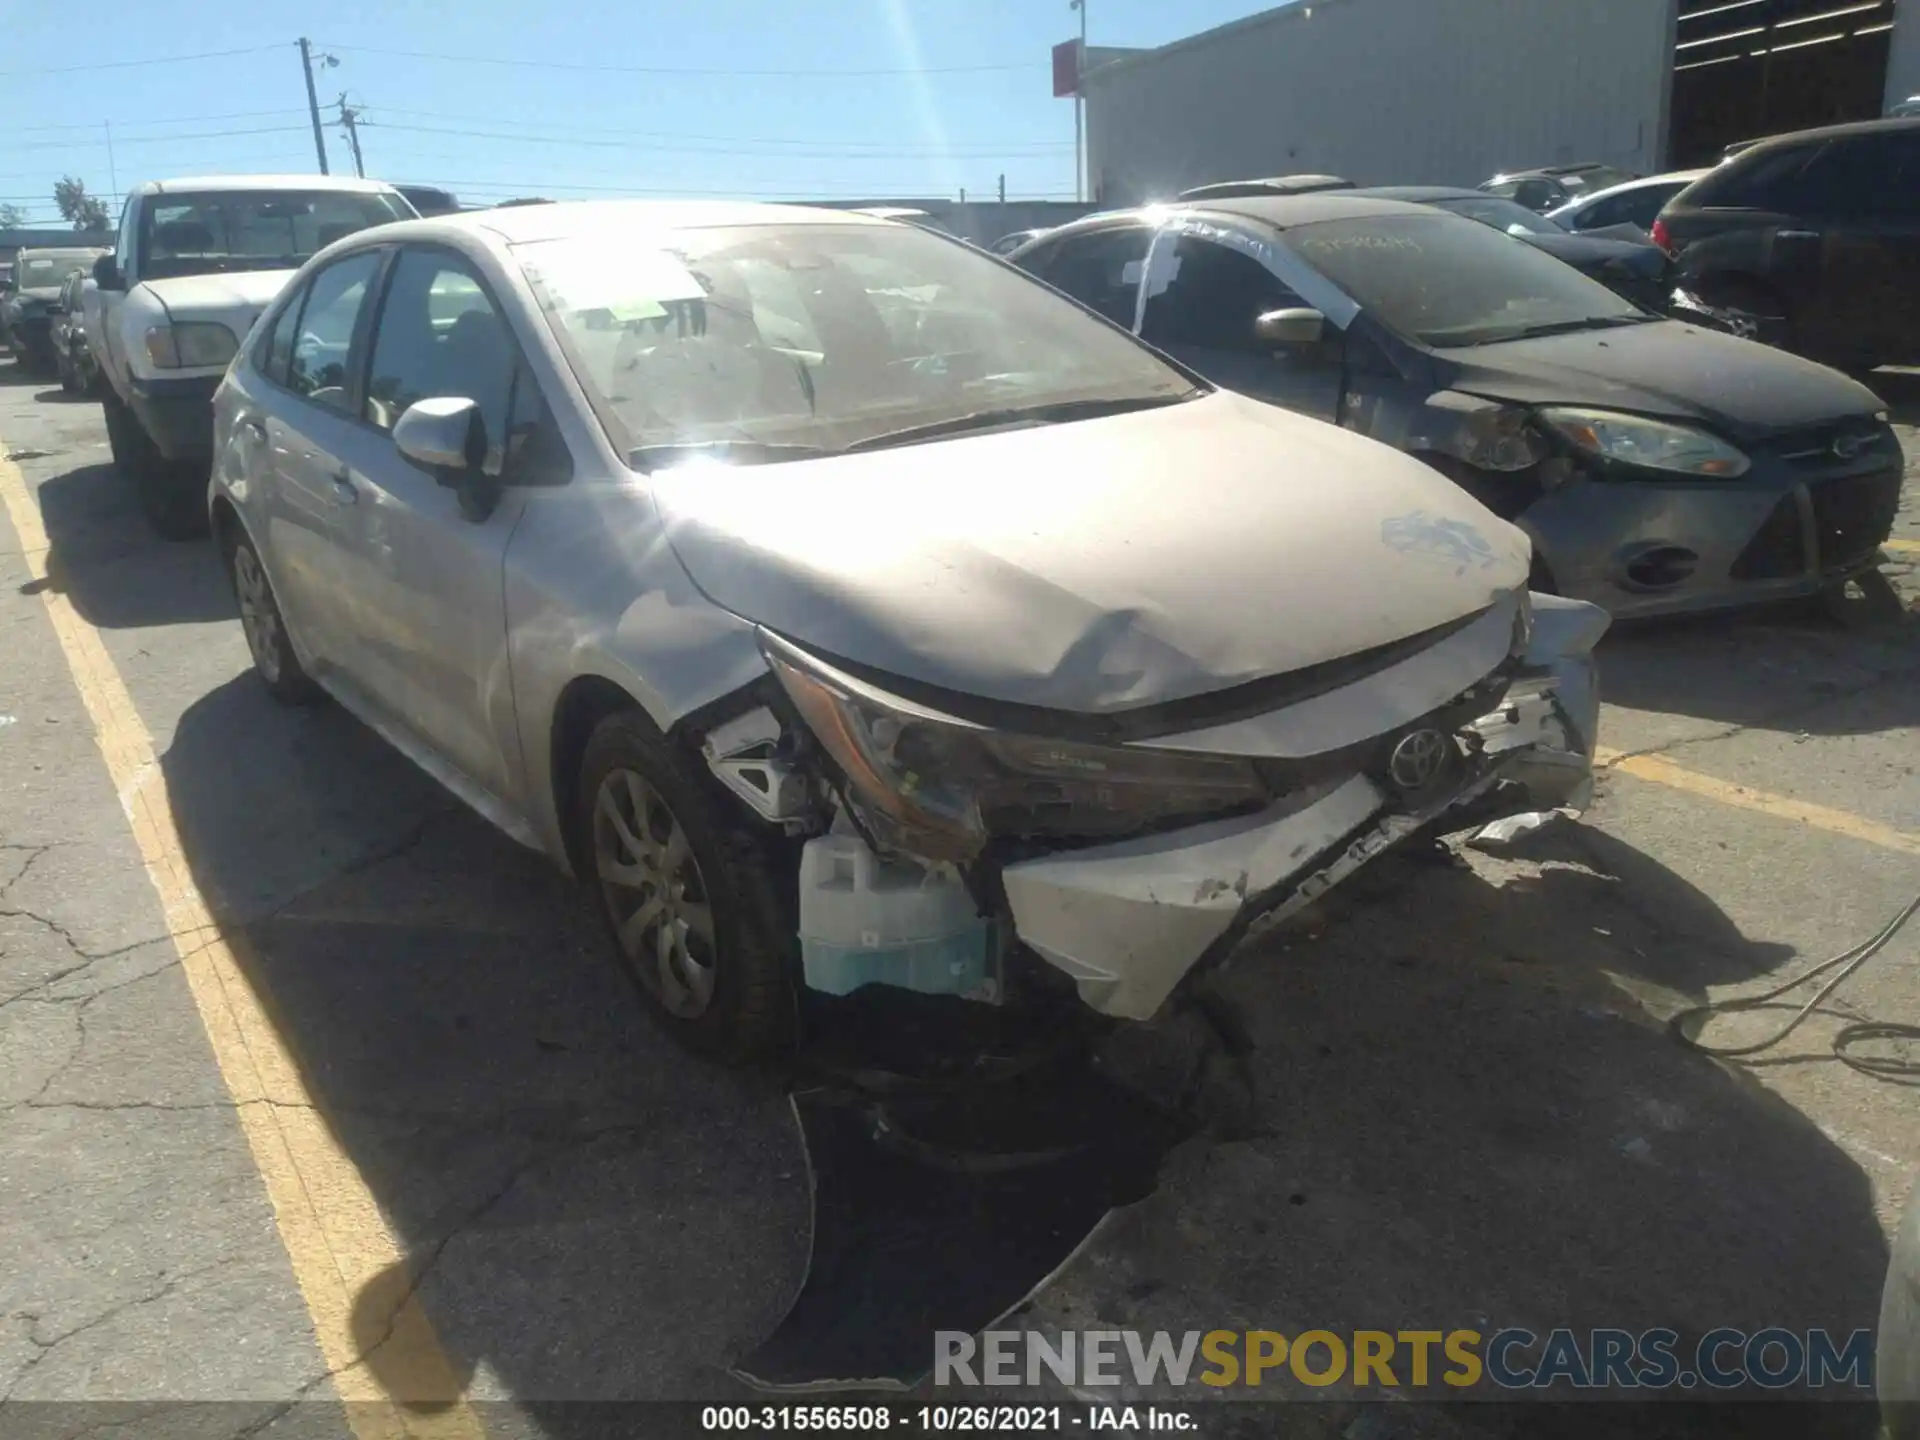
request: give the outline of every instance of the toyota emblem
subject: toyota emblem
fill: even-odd
[[[1422,729],[1407,734],[1396,745],[1391,753],[1388,768],[1393,783],[1403,791],[1419,791],[1432,784],[1442,773],[1449,755],[1450,743],[1447,737],[1434,729]]]

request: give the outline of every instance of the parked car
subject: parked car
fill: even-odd
[[[117,252],[94,265],[98,307],[86,317],[87,339],[103,378],[102,403],[114,462],[133,483],[147,521],[165,538],[184,539],[205,533],[205,495],[213,434],[210,397],[257,316],[305,260],[332,241],[366,227],[414,215],[407,201],[389,184],[340,177],[247,175],[145,182],[129,193],[121,216]]]
[[[952,234],[950,227],[923,209],[892,206],[860,207],[854,213],[911,224],[943,234]]]
[[[611,202],[494,211],[380,227],[316,255],[262,320],[218,390],[212,516],[260,678],[282,700],[331,694],[494,822],[590,884],[619,954],[658,1020],[693,1050],[737,1061],[784,1041],[795,1024],[795,996],[874,983],[1043,1008],[1051,997],[1123,1020],[1149,1017],[1196,966],[1212,966],[1256,920],[1283,915],[1419,827],[1481,812],[1585,804],[1598,707],[1590,650],[1606,619],[1595,607],[1528,594],[1526,539],[1427,468],[1374,442],[1224,393],[984,254],[909,226],[847,212],[774,205]],[[1167,477],[1205,474],[1206,504]]]
[[[1622,227],[1631,227],[1649,233],[1664,206],[1690,184],[1711,172],[1705,168],[1639,178],[1588,194],[1549,212],[1546,217],[1565,230],[1578,233]]]
[[[1313,174],[1298,174],[1258,179],[1212,183],[1182,191],[1176,198],[1183,201],[1192,201],[1262,195],[1290,195],[1354,189],[1354,183],[1339,176]]]
[[[1013,232],[993,242],[988,248],[990,253],[1001,256],[1009,255],[1015,250],[1047,233],[1049,227],[1029,229]]]
[[[1749,317],[1755,338],[1852,370],[1920,362],[1920,119],[1895,119],[1824,128],[1768,139],[1724,163],[1671,200],[1655,223],[1654,239],[1675,256],[1678,279],[1710,305]]]
[[[52,327],[52,341],[56,363],[63,391],[70,394],[98,394],[99,375],[86,342],[85,319],[87,290],[94,285],[91,276],[83,271],[74,271],[67,276],[59,298]]]
[[[1515,200],[1530,209],[1543,213],[1565,206],[1583,195],[1615,186],[1636,178],[1632,173],[1612,166],[1588,162],[1499,173],[1478,188],[1488,193]]]
[[[1283,199],[1250,199],[1095,216],[1066,226],[1009,258],[1097,311],[1142,337],[1219,384],[1385,441],[1425,459],[1534,539],[1534,587],[1591,601],[1622,617],[1699,610],[1822,592],[1875,565],[1899,505],[1903,455],[1879,400],[1866,388],[1825,367],[1730,336],[1650,315],[1531,245],[1455,215],[1346,193]]]
[[[51,332],[58,314],[62,288],[68,275],[91,266],[99,256],[111,253],[99,247],[67,247],[20,250],[14,264],[15,288],[4,302],[7,311],[6,328],[18,364],[32,373],[46,375],[56,372],[56,353]]]
[[[1645,309],[1665,314],[1671,293],[1669,257],[1649,238],[1637,240],[1615,236],[1572,235],[1553,221],[1513,201],[1475,190],[1413,186],[1360,188],[1351,194],[1432,206],[1471,219],[1519,239],[1579,269]]]
[[[1920,117],[1920,95],[1916,95],[1890,107],[1887,113],[1889,118],[1897,118]]]
[[[424,185],[398,184],[394,187],[402,194],[416,213],[422,217],[458,213],[463,209],[454,195],[445,189]]]

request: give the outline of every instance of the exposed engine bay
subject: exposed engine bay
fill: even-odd
[[[1599,700],[1591,650],[1607,626],[1605,613],[1585,603],[1518,591],[1461,620],[1371,653],[1183,705],[1094,717],[894,690],[763,631],[770,678],[741,693],[739,710],[698,737],[708,770],[753,819],[799,845],[797,936],[808,991],[843,996],[873,982],[997,1005],[1070,986],[1083,1006],[1108,1018],[1148,1020],[1186,979],[1224,964],[1241,938],[1292,914],[1416,831],[1459,830],[1514,814],[1586,806]],[[1444,703],[1408,713],[1443,672],[1476,649],[1493,663]]]

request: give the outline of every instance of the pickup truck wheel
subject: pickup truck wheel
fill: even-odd
[[[257,673],[275,699],[290,705],[310,705],[323,698],[323,693],[304,670],[292,648],[274,591],[252,543],[235,521],[226,546],[226,557],[243,628]]]
[[[172,461],[163,456],[130,408],[116,395],[108,394],[102,401],[109,444],[116,465],[135,487],[141,510],[152,529],[163,538],[177,542],[206,536],[209,526],[206,508],[206,473],[194,462]]]
[[[622,965],[658,1024],[680,1045],[708,1059],[739,1066],[779,1053],[790,1045],[795,1027],[789,945],[784,942],[773,895],[757,855],[721,821],[710,797],[650,721],[636,710],[603,719],[587,743],[575,795],[576,853],[588,858],[600,910]]]

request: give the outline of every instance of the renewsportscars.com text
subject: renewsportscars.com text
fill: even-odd
[[[937,1332],[934,1373],[936,1386],[1037,1386],[1048,1380],[1071,1386],[1258,1386],[1262,1383],[1420,1389],[1439,1384],[1457,1391],[1487,1384],[1510,1390],[1776,1389],[1838,1387],[1872,1393],[1872,1332],[1857,1329],[1841,1339],[1826,1331],[1713,1329],[1689,1344],[1672,1329],[1555,1329],[1543,1336],[1519,1327],[1486,1334],[1472,1330],[1309,1330],[1290,1335],[1275,1331],[1148,1332],[1113,1330],[1062,1331],[1051,1335],[1035,1331]]]

